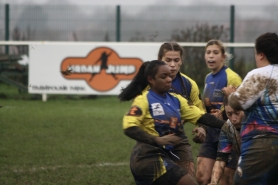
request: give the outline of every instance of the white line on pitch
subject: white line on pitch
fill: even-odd
[[[62,165],[52,166],[38,167],[34,167],[28,170],[24,169],[15,169],[12,171],[17,172],[19,172],[17,173],[28,171],[32,172],[44,170],[55,170],[59,168],[77,168],[75,167],[82,168],[87,168],[96,167],[113,166],[124,166],[130,164],[126,162],[121,162],[119,163],[103,163],[88,165],[76,165],[78,166],[70,165]]]

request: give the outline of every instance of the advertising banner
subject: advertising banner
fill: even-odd
[[[161,44],[127,43],[111,43],[107,42],[105,43],[50,43],[34,44],[29,46],[29,93],[44,94],[79,94],[102,95],[119,95],[121,88],[125,87],[133,78],[138,71],[143,62],[157,59],[158,50]]]

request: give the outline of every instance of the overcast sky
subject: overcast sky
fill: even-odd
[[[18,4],[22,3],[27,4],[46,4],[44,3],[51,4],[65,4],[65,2],[69,2],[70,4],[91,5],[157,5],[192,5],[196,4],[201,5],[199,4],[231,5],[250,5],[248,6],[255,5],[278,5],[278,0],[0,0],[0,3]]]

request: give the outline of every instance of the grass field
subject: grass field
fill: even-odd
[[[122,117],[129,107],[131,102],[120,103],[116,97],[112,96],[100,96],[95,99],[87,99],[73,98],[69,100],[65,98],[55,98],[43,103],[41,100],[31,100],[29,95],[18,95],[17,90],[9,86],[3,86],[3,83],[0,87],[0,103],[3,107],[0,110],[0,185],[35,185],[39,184],[48,185],[54,184],[69,185],[135,185],[129,167],[129,160],[130,152],[135,142],[123,134],[122,127]],[[190,124],[185,125],[186,132],[192,142],[191,132],[194,125]],[[193,144],[192,141],[195,160],[199,145]]]

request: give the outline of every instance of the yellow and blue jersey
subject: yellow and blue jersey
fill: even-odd
[[[226,66],[223,66],[220,71],[219,70],[216,74],[210,73],[206,76],[205,81],[205,85],[203,95],[204,104],[206,109],[207,113],[211,113],[212,108],[213,109],[217,109],[224,110],[223,102],[224,96],[223,92],[222,94],[222,89],[230,85],[237,87],[241,84],[242,80],[240,76],[236,73]],[[202,144],[201,147],[199,154],[201,156],[213,159],[215,159],[217,154],[216,150],[213,149],[209,146],[214,145],[212,146],[217,147],[219,139],[220,129],[217,128],[207,127],[207,135],[205,143]],[[209,152],[205,150],[210,150],[210,152]],[[210,155],[207,154],[212,154]]]
[[[223,96],[222,89],[230,85],[237,87],[241,84],[242,80],[240,76],[236,73],[226,66],[223,66],[223,67],[218,73],[214,74],[210,73],[206,76],[205,81],[204,93],[203,94],[204,104],[208,113],[210,113],[212,108],[213,109],[222,109],[224,94]]]
[[[187,99],[191,101],[193,105],[197,106],[199,109],[204,110],[205,110],[203,104],[203,103],[200,97],[200,92],[198,87],[195,81],[191,79],[191,78],[180,72],[179,72],[176,77],[172,82],[172,87],[170,90],[170,92],[174,92],[181,95],[186,97]]]
[[[205,113],[204,111],[195,106],[189,105],[187,100],[181,96],[177,94],[173,93],[165,93],[165,95],[159,95],[150,89],[144,91],[142,95],[140,95],[135,98],[129,111],[123,118],[123,129],[126,129],[130,127],[137,126],[139,127],[148,133],[155,136],[162,136],[170,133],[174,133],[181,137],[181,138],[185,138],[185,135],[183,125],[181,121],[182,120],[188,121],[192,123],[196,123],[199,118]]]

